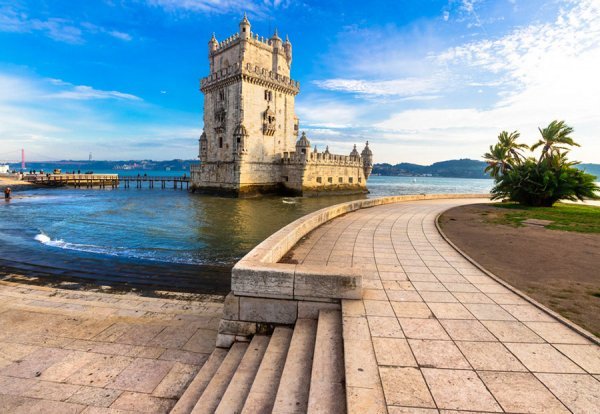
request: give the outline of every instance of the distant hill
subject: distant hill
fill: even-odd
[[[490,178],[484,171],[486,163],[482,161],[467,159],[460,159],[458,160],[452,160],[437,162],[427,166],[409,163],[402,163],[394,165],[388,164],[375,164],[373,170],[373,174],[392,176],[432,176],[445,177],[468,178]]]
[[[385,176],[429,176],[444,177],[467,178],[491,178],[484,171],[487,164],[482,161],[469,159],[461,159],[457,160],[452,160],[437,162],[426,166],[409,163],[403,163],[392,165],[387,163],[375,164],[373,168],[373,174]],[[600,178],[600,164],[581,164],[577,167]]]

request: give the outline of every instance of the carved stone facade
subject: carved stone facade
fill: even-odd
[[[291,79],[292,46],[288,39],[282,41],[276,32],[269,40],[252,33],[249,20],[245,16],[239,25],[239,32],[220,43],[213,36],[209,42],[210,75],[200,80],[200,89],[204,94],[204,131],[199,140],[199,165],[191,166],[192,191],[224,193],[235,195],[248,195],[277,192],[302,195],[323,192],[342,192],[347,193],[366,192],[366,181],[372,169],[372,153],[367,144],[360,156],[355,147],[349,156],[330,154],[328,150],[323,153],[311,151],[310,143],[305,134],[296,142],[299,130],[299,122],[294,109],[295,97],[299,92],[299,83]]]

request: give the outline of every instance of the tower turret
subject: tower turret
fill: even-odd
[[[209,54],[215,52],[218,47],[218,42],[216,39],[214,31],[212,35],[212,36],[208,43],[209,53]]]
[[[350,157],[358,158],[360,155],[357,150],[356,144],[355,143],[352,152],[351,150]]]
[[[278,35],[278,31],[276,27],[273,35],[270,39],[272,47],[275,49],[282,49],[282,40]]]
[[[283,44],[284,51],[286,56],[286,59],[288,63],[288,65],[291,65],[292,59],[292,46],[287,35],[284,43]]]
[[[206,161],[207,159],[208,142],[207,137],[205,131],[204,133],[204,130],[199,139],[199,157],[201,161]]]
[[[311,145],[310,142],[306,136],[305,132],[303,131],[301,136],[296,143],[296,153],[299,154],[307,154],[310,150]]]
[[[250,38],[251,30],[251,25],[247,17],[246,13],[244,13],[244,18],[240,21],[239,26],[240,30],[239,32],[240,36],[242,39],[246,39]]]
[[[367,140],[364,148],[361,153],[362,160],[363,164],[363,169],[365,176],[366,179],[368,179],[372,171],[373,165],[373,154],[370,148],[369,149],[369,144]]]

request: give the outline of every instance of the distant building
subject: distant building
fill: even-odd
[[[239,32],[219,43],[213,35],[208,44],[210,65],[210,75],[200,80],[200,89],[204,94],[204,130],[199,141],[200,164],[191,166],[192,191],[227,193],[238,196],[266,193],[287,193],[299,195],[326,192],[361,193],[367,192],[366,182],[371,172],[373,163],[372,153],[367,144],[359,155],[356,145],[350,155],[333,155],[328,148],[322,153],[312,149],[308,138],[303,132],[298,140],[299,121],[294,112],[295,97],[299,92],[299,83],[291,79],[292,46],[288,38],[282,42],[276,31],[269,40],[251,32],[251,24],[245,15],[239,25]]]
[[[9,165],[5,164],[0,164],[0,174],[5,174],[9,172],[10,170]]]

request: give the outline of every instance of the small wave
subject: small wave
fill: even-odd
[[[156,256],[158,252],[149,250],[137,251],[132,249],[119,247],[105,247],[87,244],[81,244],[66,242],[61,239],[52,239],[47,235],[42,232],[33,238],[46,246],[89,253],[101,254],[120,257],[134,259],[139,259],[160,262],[184,264],[210,264],[211,260],[200,260],[189,254],[185,257],[176,257],[170,256],[169,258]]]
[[[288,204],[295,204],[298,202],[295,199],[291,198],[283,198],[282,201],[283,203]]]

